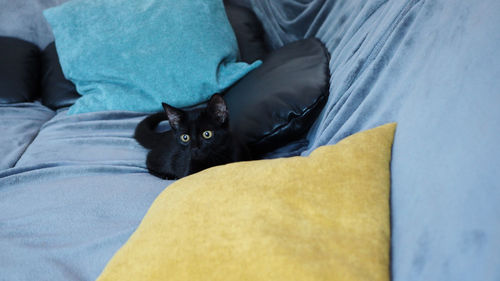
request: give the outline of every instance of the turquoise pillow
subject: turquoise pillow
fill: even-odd
[[[161,101],[177,107],[190,106],[207,100],[212,94],[220,92],[258,66],[260,62],[251,64],[236,62],[238,51],[236,38],[228,20],[221,0],[74,0],[44,11],[45,16],[52,28],[62,69],[66,77],[74,83],[78,92],[82,95],[70,109],[69,114],[109,110],[125,110],[145,112],[161,111]]]

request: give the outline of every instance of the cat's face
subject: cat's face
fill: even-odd
[[[228,137],[228,112],[224,101],[220,95],[214,95],[210,100],[205,108],[186,111],[172,107],[166,104],[162,104],[170,123],[176,143],[185,151],[191,155],[191,159],[200,161],[209,160],[216,161],[218,157],[225,157],[217,154],[222,151]]]

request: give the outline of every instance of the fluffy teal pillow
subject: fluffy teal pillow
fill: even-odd
[[[109,110],[126,110],[147,112],[160,111],[162,101],[178,107],[193,105],[207,100],[211,95],[228,87],[260,64],[237,63],[238,50],[236,38],[225,13],[222,0],[192,0],[186,1],[172,0],[74,0],[57,7],[45,10],[44,14],[52,28],[61,65],[65,76],[75,84],[78,91],[82,96],[69,110],[69,114]]]

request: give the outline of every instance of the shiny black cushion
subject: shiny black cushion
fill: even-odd
[[[43,105],[55,110],[64,107],[72,105],[80,96],[77,92],[73,83],[65,78],[60,65],[58,56],[54,42],[51,42],[41,53],[41,96]]]
[[[40,63],[39,56],[40,50],[36,45],[26,41],[15,38],[0,36],[0,103],[8,103],[27,102],[36,99],[39,95],[39,75]]]
[[[251,63],[258,59],[262,59],[268,52],[264,39],[264,31],[260,22],[254,13],[249,9],[239,6],[227,3],[225,3],[226,13],[235,33],[240,53],[240,61]]]
[[[317,39],[311,38],[294,42],[272,52],[265,58],[263,64],[243,78],[227,91],[224,97],[230,112],[230,122],[232,131],[248,144],[254,155],[262,155],[301,137],[306,133],[319,114],[327,99],[329,87],[329,55],[323,44]]]

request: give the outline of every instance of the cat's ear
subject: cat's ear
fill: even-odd
[[[170,126],[174,129],[178,129],[181,120],[182,114],[183,114],[181,110],[169,105],[165,103],[162,103],[164,110],[169,121]]]
[[[224,124],[228,119],[228,115],[229,115],[227,107],[225,102],[221,95],[217,94],[214,94],[209,101],[208,104],[207,108],[210,115],[217,121],[221,124]]]

